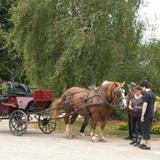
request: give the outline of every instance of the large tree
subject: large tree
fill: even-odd
[[[5,80],[9,80],[13,79],[20,80],[21,75],[23,75],[23,74],[19,72],[22,72],[22,58],[18,56],[18,55],[14,48],[13,47],[12,42],[7,42],[9,31],[13,28],[13,24],[10,19],[10,8],[14,5],[16,1],[14,0],[0,0],[0,78],[4,79]]]
[[[141,77],[143,77],[143,79],[146,79],[150,81],[151,83],[151,87],[156,93],[160,93],[160,87],[159,83],[160,77],[160,41],[155,39],[152,39],[151,41],[143,45],[140,50],[141,54],[140,53],[139,59],[141,71]]]
[[[139,46],[142,32],[142,24],[137,21],[137,14],[136,14],[140,4],[140,0],[89,0],[26,0],[28,1],[18,0],[18,6],[13,8],[12,13],[13,13],[12,20],[14,24],[14,28],[11,35],[16,49],[24,56],[24,64],[27,75],[32,84],[43,87],[52,87],[58,91],[62,91],[68,87],[75,85],[79,85],[86,86],[92,84],[99,85],[104,79],[121,81],[125,80],[129,81],[133,80],[133,74],[138,74],[136,69],[139,64],[137,59]]]

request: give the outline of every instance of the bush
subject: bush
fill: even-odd
[[[128,123],[123,121],[121,121],[116,125],[118,125],[118,129],[121,130],[128,130]]]
[[[114,118],[118,120],[128,120],[128,114],[127,110],[118,109],[114,109],[112,114],[112,118]]]
[[[160,122],[160,108],[157,108],[154,118],[154,121],[159,122]]]
[[[117,128],[120,130],[128,130],[128,122],[126,121],[119,121],[117,124]],[[151,130],[151,133],[154,134],[160,134],[160,124],[158,123],[153,123]]]
[[[151,133],[156,134],[160,134],[160,125],[156,124],[158,125],[153,125],[151,129]]]

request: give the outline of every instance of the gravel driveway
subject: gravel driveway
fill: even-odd
[[[0,160],[129,160],[160,160],[160,141],[152,141],[152,150],[148,151],[140,150],[139,148],[129,145],[129,141],[118,138],[112,138],[108,137],[106,142],[102,142],[94,143],[89,140],[89,137],[84,137],[78,136],[73,139],[66,139],[63,134],[55,133],[49,134],[51,135],[46,135],[41,132],[37,129],[33,129],[29,127],[27,132],[24,136],[18,137],[14,136],[10,133],[8,125],[8,121],[2,121],[0,124]]]

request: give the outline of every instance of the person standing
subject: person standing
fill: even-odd
[[[129,108],[129,103],[132,98],[134,95],[135,90],[134,89],[136,85],[134,82],[130,82],[132,83],[128,84],[128,94],[127,103],[128,117],[128,135],[129,133],[128,137],[124,138],[127,139],[132,139],[133,137],[131,125],[131,110]]]
[[[131,100],[130,99],[129,105],[131,120],[131,131],[133,135],[133,138],[131,143],[129,144],[135,144],[133,145],[138,146],[140,144],[141,136],[141,122],[140,124],[141,116],[141,112],[143,101],[142,90],[140,86],[136,86],[135,89],[135,93]]]
[[[150,135],[150,131],[151,127],[154,114],[155,108],[155,99],[156,101],[154,93],[151,91],[149,82],[147,80],[143,80],[140,84],[140,85],[142,88],[144,92],[143,99],[142,111],[141,118],[141,123],[142,139],[143,137],[141,145],[139,146],[140,148],[145,150],[149,150],[151,149],[150,144],[150,139],[151,139]]]

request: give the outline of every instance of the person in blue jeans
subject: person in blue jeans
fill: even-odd
[[[140,148],[145,150],[149,150],[151,149],[150,144],[150,139],[151,139],[150,135],[150,131],[151,127],[154,114],[154,113],[156,109],[156,103],[155,103],[156,101],[155,94],[151,91],[149,82],[147,80],[143,80],[140,84],[140,85],[142,88],[144,92],[143,99],[142,111],[141,118],[141,126],[142,136],[143,140],[142,138],[142,144],[141,142]]]
[[[89,118],[90,120],[89,116],[85,116],[84,119],[84,120],[81,126],[80,130],[80,134],[81,136],[85,136],[84,133],[84,131],[87,126],[89,122]]]
[[[141,112],[142,108],[143,100],[142,90],[140,86],[136,86],[135,88],[135,92],[133,97],[130,100],[129,104],[129,108],[131,112],[131,129],[133,136],[132,142],[129,144],[134,144],[136,146],[140,144],[141,136],[141,122],[140,124],[141,116]]]

